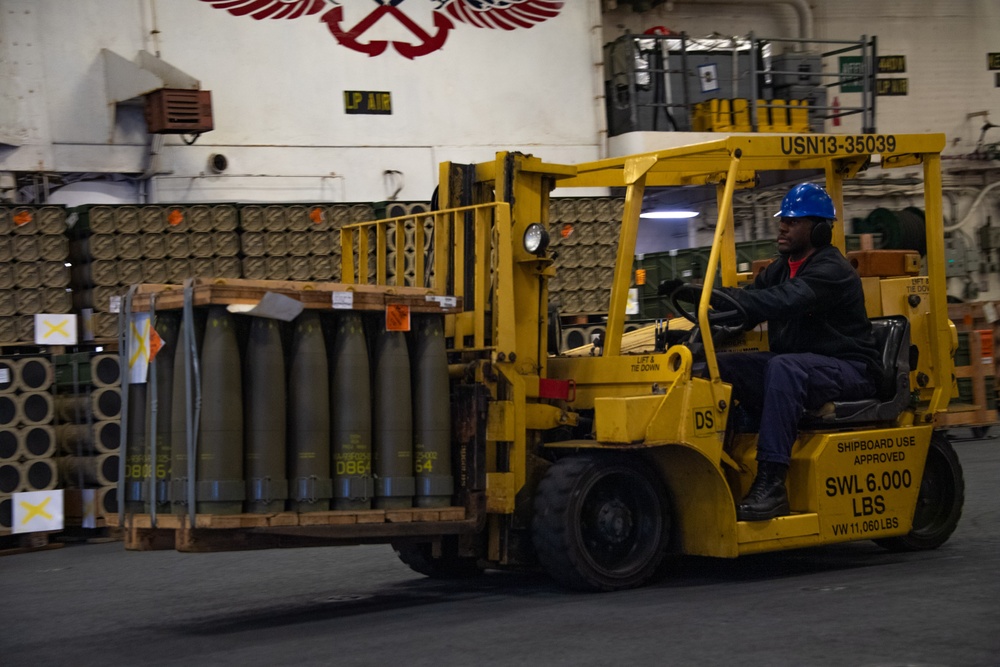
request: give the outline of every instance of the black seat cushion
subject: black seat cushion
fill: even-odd
[[[801,422],[801,426],[826,427],[888,421],[895,420],[910,402],[909,367],[910,328],[908,320],[902,316],[890,316],[871,319],[875,341],[880,353],[882,371],[876,383],[876,397],[868,399],[832,402],[815,411],[808,411]]]

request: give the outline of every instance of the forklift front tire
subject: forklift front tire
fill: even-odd
[[[572,589],[588,591],[613,591],[641,586],[656,577],[669,547],[672,521],[667,494],[663,484],[643,461],[621,455],[584,454],[560,459],[549,468],[539,485],[534,503],[533,542],[540,563],[557,582]]]

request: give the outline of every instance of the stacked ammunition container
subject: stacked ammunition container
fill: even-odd
[[[58,463],[61,486],[71,493],[93,488],[96,514],[107,514],[117,512],[117,484],[119,476],[120,429],[121,415],[120,363],[117,353],[104,353],[80,352],[55,356],[55,434],[60,456]]]
[[[429,284],[433,274],[433,262],[426,262],[424,266],[425,275],[419,281],[415,275],[415,230],[419,223],[423,228],[423,251],[426,255],[431,249],[433,242],[433,217],[425,215],[430,209],[429,204],[424,202],[387,202],[384,207],[384,214],[380,218],[404,218],[402,222],[404,229],[404,281],[396,282],[395,276],[397,257],[397,237],[394,229],[390,229],[386,236],[387,258],[387,279],[390,284],[409,285],[407,286]]]
[[[0,502],[9,509],[5,512],[0,507],[0,533],[10,530],[9,517],[10,495],[16,492],[55,489],[58,483],[58,474],[54,457],[56,453],[56,440],[53,426],[54,404],[52,391],[53,379],[53,366],[47,357],[39,355],[20,355],[0,358]]]
[[[126,462],[137,461],[126,475],[127,511],[139,513],[150,510],[150,479],[153,469],[164,484],[157,484],[158,512],[188,514],[190,489],[194,488],[196,513],[211,515],[302,513],[450,507],[453,492],[448,371],[443,325],[443,308],[414,297],[414,307],[437,308],[437,312],[414,312],[412,333],[386,332],[383,306],[371,306],[369,313],[355,310],[329,311],[331,296],[321,283],[310,283],[298,296],[315,300],[291,323],[231,314],[223,304],[194,308],[192,329],[201,377],[197,402],[187,387],[187,371],[190,360],[183,327],[168,334],[151,370],[156,367],[156,423],[167,427],[157,441],[157,461],[168,449],[170,466],[151,466],[147,431],[153,414],[153,382],[129,386]],[[196,426],[198,456],[193,466],[189,465],[187,438]],[[130,404],[142,392],[146,407],[143,429],[131,423],[142,411]],[[223,286],[195,286],[195,300],[213,303],[212,290]],[[254,282],[244,289],[265,292],[271,288]],[[201,406],[197,423],[191,417],[195,405]],[[179,311],[160,310],[158,319]],[[170,383],[161,382],[169,367]],[[288,290],[288,282],[272,288]],[[231,291],[239,282],[224,286]]]
[[[552,199],[550,206],[550,228],[551,246],[556,255],[556,274],[549,284],[551,301],[558,306],[561,315],[607,313],[624,201],[622,198],[580,198],[576,199]]]
[[[69,246],[66,234],[66,210],[58,206],[0,206],[0,343],[30,343],[34,341],[34,315],[44,313],[70,313],[73,299],[67,289],[70,283],[70,274],[66,265],[69,254]]]
[[[79,218],[73,226],[71,247],[73,302],[78,310],[93,309],[92,330],[97,338],[115,337],[118,332],[117,312],[121,297],[131,285],[143,283],[180,283],[188,277],[239,278],[241,273],[239,258],[238,209],[232,204],[199,205],[91,206],[78,211]]]
[[[374,211],[370,205],[322,204],[280,204],[243,205],[240,209],[240,248],[242,256],[242,278],[254,280],[324,281],[336,279],[339,275],[340,259],[340,229],[344,224],[371,219]]]

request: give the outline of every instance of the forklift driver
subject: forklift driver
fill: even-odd
[[[782,201],[777,242],[779,257],[762,271],[747,288],[722,288],[746,310],[749,328],[767,320],[769,351],[718,355],[719,377],[733,385],[733,398],[738,406],[730,419],[730,428],[759,423],[757,453],[758,471],[747,494],[736,506],[739,521],[763,521],[790,513],[785,483],[797,426],[805,410],[813,410],[830,401],[863,399],[874,396],[880,364],[859,276],[841,252],[831,244],[835,211],[832,199],[821,186],[805,182],[792,188]],[[660,291],[672,292],[676,284],[665,284]]]

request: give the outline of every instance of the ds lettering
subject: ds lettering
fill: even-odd
[[[714,420],[713,411],[709,408],[703,408],[694,410],[695,429],[696,431],[707,430],[714,430]]]

